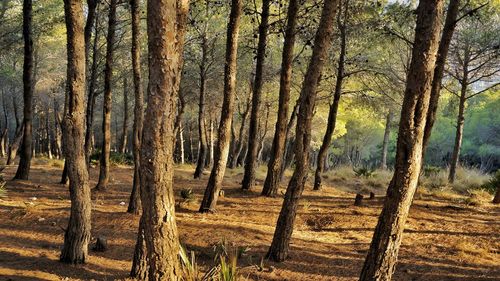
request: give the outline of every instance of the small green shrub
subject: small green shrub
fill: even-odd
[[[488,182],[484,183],[481,187],[488,192],[492,194],[494,194],[499,187],[500,189],[500,170],[497,170],[493,176]]]
[[[436,175],[443,170],[439,167],[435,166],[425,166],[423,170],[423,175],[427,177],[434,175]]]
[[[194,198],[194,194],[192,189],[190,188],[183,188],[180,192],[181,198],[185,201],[189,201],[193,199]]]
[[[131,154],[115,152],[113,151],[111,152],[110,153],[110,161],[111,165],[129,165],[127,166],[133,165],[134,161],[133,162],[133,157]],[[100,160],[101,155],[101,151],[99,150],[94,150],[90,157],[90,160],[92,164],[98,164]]]
[[[374,170],[366,167],[363,167],[359,168],[353,168],[353,170],[356,176],[359,177],[370,178],[374,176],[375,174]]]

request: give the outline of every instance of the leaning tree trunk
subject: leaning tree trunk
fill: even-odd
[[[387,162],[388,150],[390,134],[390,128],[392,117],[392,112],[390,109],[388,113],[387,113],[383,140],[382,147],[382,151],[380,168],[384,170],[387,169]]]
[[[317,161],[317,165],[315,173],[314,190],[320,190],[322,182],[322,175],[326,158],[327,158],[336,124],[338,108],[340,101],[344,76],[344,68],[346,49],[346,23],[348,11],[348,5],[346,0],[344,5],[340,4],[340,8],[343,8],[344,16],[343,14],[344,21],[342,24],[341,19],[340,11],[337,20],[338,24],[337,25],[340,32],[341,45],[337,73],[335,88],[334,92],[333,101],[330,107],[327,128],[321,145],[318,154]]]
[[[457,119],[455,140],[454,147],[450,164],[450,169],[449,171],[448,182],[452,184],[455,180],[456,174],[456,170],[459,164],[459,159],[462,142],[464,125],[464,119],[465,119],[464,115],[466,98],[468,81],[467,80],[467,76],[465,75],[461,82],[462,86],[461,87],[461,91],[459,101],[459,107]]]
[[[285,34],[285,39],[282,54],[282,61],[280,77],[279,102],[277,120],[271,153],[271,158],[269,162],[266,177],[261,195],[270,196],[276,196],[279,187],[281,171],[282,167],[286,142],[286,134],[290,95],[291,82],[293,62],[293,54],[297,22],[298,4],[298,0],[290,0],[288,4],[287,21],[287,26]]]
[[[201,178],[206,164],[207,148],[207,140],[205,132],[204,134],[205,122],[205,107],[206,85],[206,64],[208,48],[207,39],[205,34],[202,40],[202,55],[200,67],[200,78],[199,101],[198,124],[199,146],[198,156],[196,170],[195,168],[194,178]]]
[[[242,190],[249,190],[253,188],[255,184],[258,150],[259,143],[258,139],[260,107],[263,83],[263,78],[264,63],[266,55],[266,48],[269,25],[269,20],[270,0],[263,0],[262,4],[261,21],[259,27],[259,38],[257,50],[255,76],[253,87],[252,102],[252,107],[250,116],[248,140],[248,147],[247,156],[245,160],[244,175],[242,183]]]
[[[144,113],[142,80],[140,64],[141,61],[140,56],[140,11],[139,0],[131,0],[130,4],[131,6],[132,28],[132,46],[131,51],[134,88],[135,105],[134,110],[133,139],[134,174],[133,185],[127,212],[135,214],[138,214],[141,208],[140,195],[140,151],[143,122],[143,111]]]
[[[308,172],[309,162],[309,148],[311,137],[311,123],[313,114],[319,79],[321,75],[323,66],[328,54],[328,51],[331,45],[336,10],[338,6],[338,0],[325,0],[319,26],[315,36],[313,52],[307,70],[303,83],[300,98],[300,105],[296,128],[296,140],[295,144],[296,166],[292,177],[289,183],[278,219],[272,242],[266,257],[278,262],[285,260],[288,254],[290,241],[292,234],[300,197],[303,191]]]
[[[91,200],[89,182],[84,150],[85,120],[85,53],[83,33],[84,25],[84,14],[81,1],[75,0],[65,0],[64,3],[67,32],[67,54],[68,58],[67,69],[67,95],[65,105],[63,125],[64,143],[64,150],[70,182],[70,188],[71,208],[69,221],[64,236],[64,243],[60,257],[61,262],[75,264],[84,263],[87,257],[88,245],[90,239],[91,223]]]
[[[108,26],[107,43],[106,60],[104,74],[104,90],[103,113],[102,129],[103,133],[103,139],[101,148],[100,167],[99,179],[97,184],[96,189],[101,191],[106,189],[109,181],[110,156],[111,140],[111,132],[110,128],[111,118],[112,94],[111,89],[113,66],[113,57],[115,37],[117,0],[110,0],[109,11]]]
[[[128,96],[128,82],[126,76],[124,77],[123,86],[123,117],[122,132],[120,141],[119,152],[123,154],[126,152],[127,148],[128,126],[128,118],[129,120],[128,111],[129,107]]]
[[[185,29],[187,24],[188,0],[149,0],[147,14],[149,79],[148,90],[148,109],[146,113],[141,148],[141,197],[143,204],[144,234],[147,250],[148,280],[178,280],[180,276],[180,266],[178,257],[179,249],[179,240],[175,218],[175,206],[173,190],[173,148],[175,139],[174,130],[177,96],[180,82]]]
[[[20,155],[20,161],[14,179],[22,179],[27,180],[29,176],[32,155],[33,151],[32,142],[32,120],[33,116],[32,112],[33,102],[34,80],[33,73],[33,49],[32,26],[32,0],[23,0],[23,28],[24,50],[23,82],[24,113],[23,118],[23,134]]]
[[[460,0],[450,0],[447,11],[446,17],[438,50],[436,62],[436,66],[434,70],[434,75],[432,83],[431,93],[424,134],[422,156],[422,163],[424,163],[426,149],[428,145],[431,135],[433,126],[436,119],[436,113],[437,113],[441,87],[441,83],[443,78],[446,61],[453,34],[455,29],[460,4]]]
[[[236,85],[237,57],[238,41],[240,18],[242,7],[242,0],[232,0],[230,16],[227,28],[224,80],[224,96],[218,134],[218,139],[213,166],[199,211],[204,212],[214,211],[222,184],[229,152],[230,145],[235,91]]]
[[[239,112],[241,116],[241,125],[239,129],[238,136],[232,155],[230,164],[230,168],[233,169],[237,167],[239,158],[244,146],[243,138],[245,131],[245,124],[247,119],[250,112],[251,106],[250,104],[251,100],[251,95],[249,95],[246,103],[246,107],[244,112],[243,113]]]
[[[429,103],[432,82],[438,44],[441,19],[444,0],[421,0],[417,9],[417,18],[412,56],[408,74],[400,121],[397,145],[395,171],[387,191],[387,196],[384,203],[360,277],[360,281],[391,280],[395,267],[405,225],[416,188],[421,167],[421,161],[424,130]]]

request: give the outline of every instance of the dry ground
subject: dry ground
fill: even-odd
[[[200,214],[196,212],[208,175],[202,180],[192,180],[193,167],[183,166],[176,170],[175,183],[176,197],[182,188],[193,188],[197,201],[181,205],[177,211],[177,221],[182,243],[190,250],[194,250],[204,270],[213,263],[213,246],[223,238],[236,245],[250,249],[239,261],[242,275],[249,280],[357,280],[382,203],[383,190],[379,190],[376,200],[368,200],[363,207],[353,207],[354,193],[347,191],[361,188],[355,179],[328,178],[328,186],[321,192],[305,191],[293,237],[290,259],[280,264],[264,261],[262,271],[257,268],[270,243],[282,198],[263,198],[258,196],[260,190],[241,192],[238,184],[242,177],[242,170],[228,171],[224,188],[226,196],[220,199],[217,214]],[[126,213],[127,206],[119,203],[128,201],[133,173],[131,167],[113,167],[110,190],[93,196],[92,236],[105,235],[111,248],[103,253],[90,252],[87,265],[73,266],[58,263],[58,257],[63,238],[62,228],[66,226],[70,203],[67,187],[57,184],[61,173],[61,166],[39,162],[32,167],[31,181],[10,181],[16,171],[14,166],[7,167],[4,172],[7,183],[7,196],[0,199],[0,280],[126,280],[130,268],[138,222],[138,217]],[[400,257],[394,280],[500,280],[500,208],[487,203],[472,206],[460,196],[437,197],[421,191],[417,196],[411,210],[400,252]],[[333,223],[322,231],[311,231],[303,221],[317,214],[330,215]],[[93,168],[91,174],[93,185],[97,178],[98,169]]]

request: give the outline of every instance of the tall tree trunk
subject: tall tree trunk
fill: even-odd
[[[59,112],[59,106],[55,98],[53,103],[54,119],[54,136],[57,154],[57,156],[59,159],[63,158],[62,145],[62,123],[61,116]]]
[[[205,112],[206,78],[206,64],[208,49],[206,34],[204,34],[202,40],[202,55],[200,67],[200,86],[199,101],[198,124],[199,146],[197,165],[195,170],[194,177],[196,179],[201,177],[205,168],[206,163],[207,149],[207,140],[206,136],[204,132],[205,126]]]
[[[344,77],[344,68],[346,49],[346,42],[347,38],[346,31],[346,24],[348,13],[348,1],[345,0],[343,5],[341,1],[340,7],[343,11],[343,16],[341,16],[341,12],[339,10],[337,21],[337,25],[340,32],[340,38],[341,42],[339,59],[338,64],[336,81],[332,105],[330,105],[327,128],[321,145],[319,150],[316,164],[317,164],[315,173],[314,190],[320,190],[322,182],[322,174],[324,169],[324,165],[331,143],[336,124],[338,108],[342,91],[342,85]],[[343,17],[343,23],[341,17]]]
[[[450,164],[450,168],[449,172],[448,181],[450,183],[454,183],[456,175],[456,170],[459,164],[460,152],[462,143],[464,124],[465,117],[464,117],[466,98],[467,91],[468,81],[467,75],[465,75],[461,82],[461,91],[459,101],[459,107],[456,126],[456,131],[455,138],[454,147]],[[465,69],[468,67],[464,67]]]
[[[23,0],[23,28],[24,50],[23,82],[24,113],[23,118],[23,134],[20,155],[20,161],[14,179],[20,179],[27,180],[29,176],[32,155],[33,151],[32,142],[32,119],[34,83],[33,70],[33,49],[32,26],[32,0]]]
[[[270,0],[262,0],[262,4],[261,21],[259,27],[259,39],[257,49],[255,76],[252,98],[252,107],[250,117],[248,140],[248,153],[245,162],[245,169],[242,184],[242,190],[249,190],[254,187],[256,174],[257,162],[258,146],[259,144],[258,139],[260,107],[263,83],[263,75],[268,31],[269,27],[269,20]]]
[[[424,164],[425,153],[431,136],[433,126],[436,119],[436,113],[437,113],[441,87],[447,57],[453,34],[456,26],[458,13],[460,5],[460,0],[450,0],[447,11],[446,17],[438,50],[436,62],[436,66],[434,70],[434,77],[432,83],[431,93],[424,134],[422,156],[422,164]]]
[[[132,190],[129,201],[128,210],[129,213],[138,214],[141,208],[140,195],[140,184],[141,180],[140,173],[140,153],[142,133],[144,108],[144,97],[142,85],[140,50],[140,9],[139,0],[131,0],[132,35],[132,46],[131,51],[134,88],[134,96],[135,100],[134,113],[133,136],[134,176]]]
[[[237,167],[239,158],[244,146],[243,138],[245,131],[245,124],[247,119],[250,112],[251,106],[250,104],[251,100],[251,93],[248,97],[246,104],[246,107],[242,114],[240,111],[239,113],[241,116],[241,125],[239,129],[237,142],[234,148],[231,159],[230,168],[233,169]],[[250,85],[252,84],[250,81]]]
[[[67,69],[67,95],[65,105],[63,125],[64,143],[64,150],[70,182],[70,188],[71,208],[69,221],[64,236],[64,243],[60,257],[61,262],[75,264],[84,263],[86,259],[91,228],[91,200],[88,173],[86,166],[84,149],[85,121],[85,67],[84,24],[84,15],[81,1],[75,0],[65,0],[64,3],[67,32],[67,54],[68,58]]]
[[[129,118],[128,110],[129,108],[128,95],[127,90],[128,92],[128,84],[126,76],[124,78],[123,85],[124,89],[123,90],[123,118],[122,131],[119,149],[119,152],[123,154],[126,152],[127,148],[128,126]]]
[[[24,123],[20,121],[18,110],[17,101],[15,97],[12,97],[14,114],[15,119],[16,123],[16,127],[14,139],[12,141],[9,145],[8,149],[6,165],[10,165],[13,164],[16,157],[19,146],[20,146],[23,139],[24,129]]]
[[[385,125],[384,134],[382,146],[382,151],[380,168],[385,170],[386,168],[387,170],[387,162],[388,150],[390,133],[390,129],[392,117],[392,112],[390,109],[386,117],[386,121]]]
[[[285,33],[285,39],[282,54],[282,60],[280,78],[279,100],[277,120],[271,153],[271,158],[269,162],[266,177],[261,195],[268,196],[276,196],[279,187],[281,171],[283,165],[283,161],[286,142],[286,132],[289,106],[291,82],[293,62],[293,55],[297,22],[297,16],[299,5],[297,0],[290,0],[288,4],[287,21],[287,27]]]
[[[88,94],[86,112],[86,124],[85,147],[85,152],[87,164],[88,168],[90,168],[90,156],[92,152],[93,144],[92,139],[93,135],[94,113],[96,96],[96,89],[98,66],[98,50],[99,28],[99,21],[98,19],[99,15],[97,12],[95,23],[95,32],[93,44],[93,48],[92,53],[93,53],[92,62],[89,79],[87,79],[89,84],[88,89]]]
[[[103,139],[101,148],[100,167],[99,180],[96,189],[101,191],[106,189],[109,181],[109,172],[110,160],[109,160],[111,144],[111,132],[110,128],[111,118],[112,94],[111,89],[113,66],[113,57],[115,37],[117,0],[110,0],[109,11],[108,26],[107,43],[106,60],[104,74],[104,89],[103,112],[103,119],[102,123]]]
[[[181,164],[184,164],[185,162],[185,155],[184,138],[184,130],[181,122],[179,125],[179,131],[178,129],[179,138],[180,156],[180,160]]]
[[[147,20],[149,61],[148,109],[146,113],[143,131],[143,137],[141,147],[141,197],[143,204],[144,235],[147,248],[148,280],[177,280],[180,276],[180,266],[178,257],[179,249],[179,240],[175,218],[175,206],[173,190],[173,171],[174,119],[181,74],[183,48],[189,2],[185,0],[148,0]]]
[[[296,166],[292,177],[289,183],[278,219],[272,242],[266,257],[278,262],[285,260],[288,254],[290,241],[296,216],[299,200],[303,191],[308,172],[309,162],[309,149],[311,137],[311,124],[319,80],[332,41],[335,16],[339,1],[337,0],[325,0],[319,25],[315,38],[313,51],[303,83],[300,98],[300,105],[296,128],[296,139],[295,146]]]
[[[1,134],[0,144],[1,146],[1,157],[5,157],[7,151],[8,141],[8,136],[9,122],[7,110],[7,107],[5,99],[4,93],[2,90],[2,103],[4,119],[4,127]]]
[[[421,167],[421,161],[424,130],[429,103],[433,73],[439,41],[439,34],[444,0],[421,0],[417,9],[417,18],[414,41],[401,114],[397,144],[395,171],[387,191],[387,196],[384,203],[360,277],[360,281],[385,280],[391,280],[394,271],[406,221],[416,188]]]
[[[215,210],[219,192],[221,188],[226,166],[230,145],[235,93],[237,68],[237,55],[239,31],[240,19],[242,7],[242,0],[232,0],[230,16],[227,28],[224,80],[224,96],[218,134],[218,140],[216,149],[214,162],[201,205],[199,211],[206,212]]]
[[[47,103],[46,107],[45,118],[45,124],[46,142],[46,146],[47,152],[49,159],[52,159],[52,153],[51,140],[51,136],[49,112],[49,107]]]

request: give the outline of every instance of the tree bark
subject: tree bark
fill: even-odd
[[[460,5],[460,0],[450,0],[447,11],[446,17],[438,50],[436,62],[436,66],[434,70],[434,77],[432,83],[431,93],[424,134],[423,145],[422,163],[424,163],[426,149],[428,145],[431,135],[433,126],[436,119],[436,113],[437,113],[441,87],[447,57],[453,34],[456,26],[458,13]]]
[[[147,254],[146,243],[144,235],[144,226],[145,222],[143,221],[144,217],[142,215],[139,224],[138,234],[135,247],[134,252],[132,267],[130,273],[130,277],[136,278],[138,280],[148,280],[148,273]],[[135,2],[137,0],[131,0]]]
[[[270,0],[263,0],[262,4],[261,21],[259,27],[259,39],[257,49],[255,77],[253,86],[252,103],[252,107],[250,116],[248,140],[248,149],[247,156],[245,160],[244,175],[242,183],[242,190],[249,190],[254,187],[256,174],[258,148],[259,144],[258,139],[260,107],[263,83],[263,75],[268,31],[269,27],[269,20]]]
[[[394,271],[406,221],[416,188],[421,167],[421,161],[424,130],[429,103],[431,88],[439,38],[440,27],[444,0],[421,0],[416,11],[417,17],[414,42],[411,61],[409,69],[401,114],[397,144],[395,171],[388,188],[385,200],[360,277],[360,281],[391,280]]]
[[[109,160],[111,145],[111,132],[110,128],[111,118],[112,94],[111,89],[113,66],[113,56],[115,41],[116,17],[117,0],[110,0],[109,11],[108,26],[107,43],[106,60],[104,74],[104,89],[103,112],[103,119],[102,123],[103,139],[101,148],[100,167],[99,179],[97,184],[96,189],[102,191],[106,189],[109,181],[109,174],[110,160]]]
[[[234,151],[233,151],[230,164],[230,168],[233,169],[237,167],[239,158],[244,146],[243,138],[245,131],[245,124],[247,119],[250,112],[251,106],[250,104],[251,100],[251,94],[249,94],[246,104],[246,107],[242,114],[240,111],[239,113],[241,116],[241,125],[239,129],[238,136],[238,138],[234,147]]]
[[[208,46],[206,35],[205,33],[202,39],[202,43],[201,47],[202,51],[202,55],[200,67],[200,88],[199,99],[198,124],[199,146],[197,165],[195,170],[194,177],[196,179],[201,177],[205,168],[206,163],[207,149],[207,139],[204,130],[206,125],[205,118],[205,112],[206,78],[206,67],[205,65],[207,60]]]
[[[148,276],[148,280],[177,280],[180,276],[180,266],[178,258],[179,248],[179,239],[176,226],[173,187],[173,148],[175,139],[174,130],[174,121],[176,110],[177,97],[181,75],[182,57],[189,1],[185,0],[148,0],[148,9],[147,14],[149,78],[147,108],[143,132],[143,137],[141,145],[141,197],[143,204],[144,234],[147,250]]]
[[[88,245],[90,239],[91,221],[91,204],[90,191],[84,151],[85,119],[85,63],[84,28],[84,15],[81,1],[75,0],[65,0],[64,3],[67,32],[67,53],[68,57],[67,70],[67,95],[65,105],[63,125],[64,143],[64,150],[70,183],[71,208],[69,221],[64,236],[64,243],[60,257],[61,262],[75,264],[84,263],[87,257]]]
[[[387,113],[383,140],[382,147],[382,151],[380,168],[384,170],[387,169],[387,162],[388,150],[390,133],[390,129],[392,117],[392,112],[390,109],[388,113]]]
[[[492,202],[492,203],[497,204],[499,204],[500,202],[500,188],[497,187],[497,192],[496,190],[495,196]]]
[[[266,257],[278,262],[285,260],[289,251],[289,246],[297,211],[299,200],[303,191],[307,176],[309,164],[309,149],[311,137],[311,124],[317,92],[317,88],[324,64],[332,41],[335,16],[339,1],[337,0],[325,0],[318,29],[315,36],[313,51],[303,83],[300,98],[300,105],[296,128],[296,139],[295,146],[296,166],[292,177],[289,183],[278,219],[272,242]]]
[[[32,26],[32,0],[23,0],[23,28],[24,50],[23,82],[23,97],[24,101],[23,116],[23,130],[24,130],[22,139],[20,155],[20,161],[14,179],[28,180],[29,176],[32,155],[33,151],[32,142],[32,119],[34,83],[33,64],[33,49]]]
[[[346,0],[344,4],[340,3],[339,8],[343,10],[343,17],[344,22],[342,24],[341,15],[341,11],[338,12],[337,25],[340,32],[340,38],[341,42],[339,59],[338,64],[336,81],[332,104],[330,106],[327,128],[321,145],[319,150],[316,165],[315,178],[313,190],[320,190],[322,182],[322,172],[323,174],[325,160],[328,154],[336,124],[338,108],[340,101],[342,90],[342,85],[344,77],[344,69],[346,50],[346,42],[347,38],[346,31],[346,24],[348,12],[348,1]]]
[[[277,120],[271,153],[271,158],[269,162],[266,177],[261,195],[266,196],[276,196],[281,178],[281,171],[282,167],[286,142],[286,131],[287,127],[290,93],[293,62],[293,55],[297,22],[298,7],[298,0],[290,0],[288,4],[287,19],[287,27],[285,33],[285,39],[282,54],[282,60],[280,78],[279,100]]]
[[[237,68],[237,55],[240,19],[243,2],[242,0],[232,0],[230,16],[227,28],[224,80],[224,96],[218,134],[218,139],[213,166],[199,211],[204,212],[214,211],[215,209],[220,189],[221,189],[226,167],[227,160],[229,153],[235,93]]]
[[[462,80],[461,85],[461,89],[459,101],[459,107],[456,126],[456,131],[455,138],[454,147],[450,164],[450,168],[449,172],[448,181],[450,183],[454,183],[456,175],[456,170],[459,164],[460,150],[461,150],[463,134],[464,124],[465,118],[464,116],[466,99],[468,80],[466,73]],[[467,66],[463,68],[467,70]]]
[[[125,153],[127,149],[128,125],[129,120],[128,111],[129,107],[128,96],[127,90],[128,92],[128,82],[125,74],[123,84],[123,118],[122,131],[119,149],[119,152],[123,154]]]

